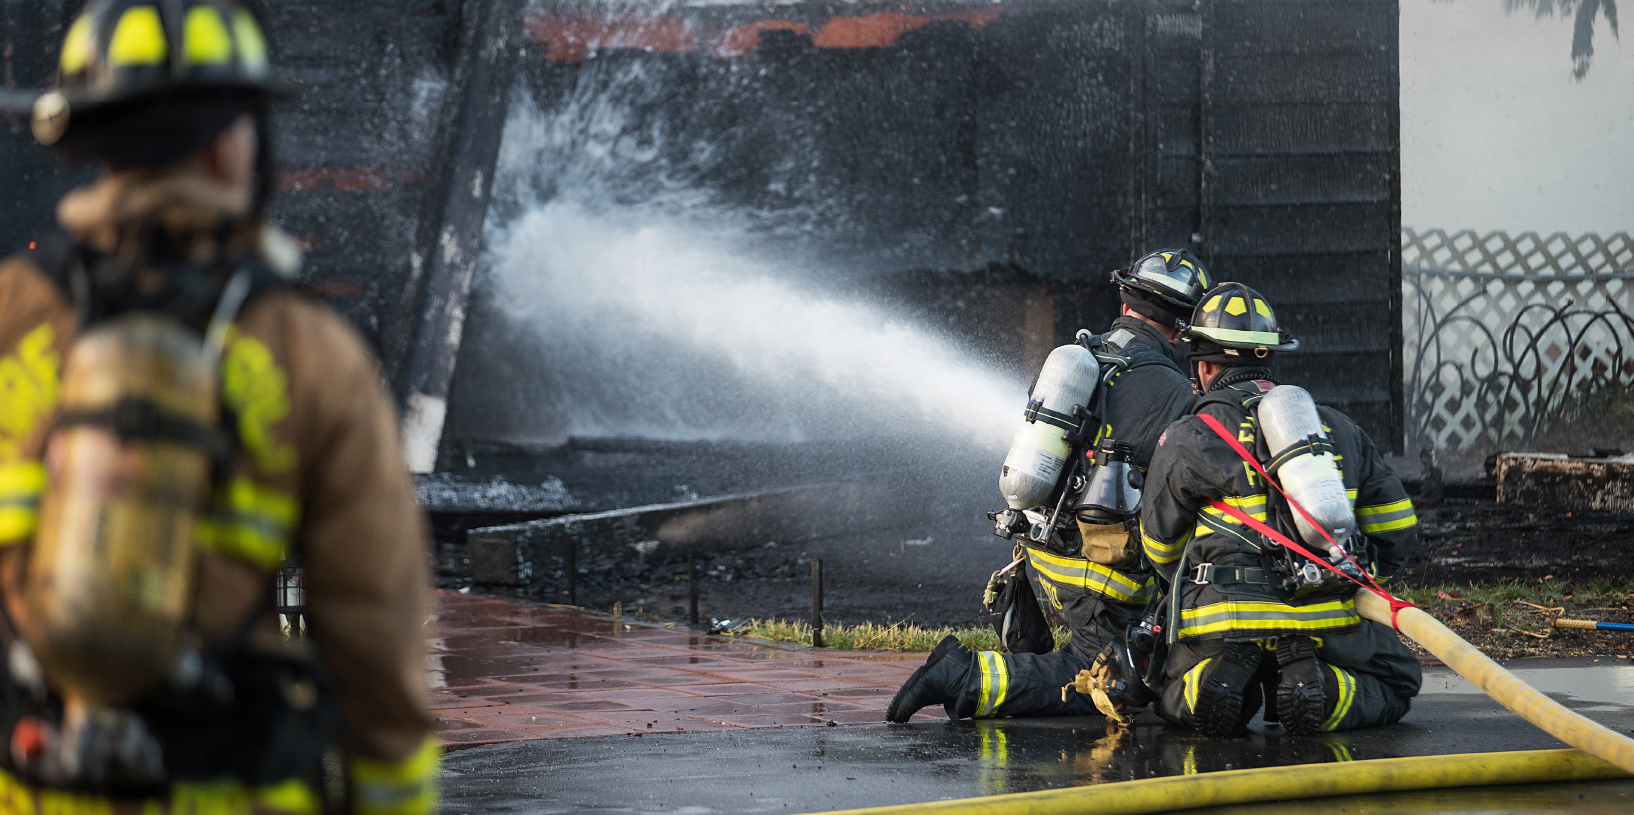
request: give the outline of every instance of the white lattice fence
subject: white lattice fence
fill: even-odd
[[[1590,395],[1612,387],[1634,384],[1634,239],[1627,233],[1582,236],[1460,232],[1402,230],[1404,341],[1408,430],[1415,443],[1459,450],[1524,440]]]

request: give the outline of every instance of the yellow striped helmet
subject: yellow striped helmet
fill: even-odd
[[[1244,284],[1229,281],[1209,290],[1202,298],[1194,312],[1190,324],[1180,333],[1180,338],[1192,344],[1194,359],[1217,359],[1221,361],[1245,361],[1255,358],[1266,358],[1270,352],[1295,350],[1300,342],[1279,328],[1275,315],[1268,302],[1258,293]]]
[[[272,77],[263,28],[251,12],[234,0],[94,0],[70,25],[61,50],[57,87],[34,101],[32,123],[34,135],[42,144],[53,145],[84,119],[145,100],[194,94],[241,93],[258,98],[288,93],[288,87]]]

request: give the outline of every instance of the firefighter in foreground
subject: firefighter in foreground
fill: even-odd
[[[941,704],[951,718],[970,717],[1085,715],[1096,709],[1087,696],[1062,695],[1060,687],[1089,666],[1108,641],[1134,624],[1157,593],[1156,579],[1142,563],[1134,515],[1113,514],[1080,521],[1071,513],[1040,541],[1019,533],[1026,563],[1036,573],[1051,605],[1070,623],[1071,644],[1053,653],[1007,653],[969,650],[949,635],[894,696],[887,713],[888,721],[904,722],[925,706]],[[1211,282],[1201,263],[1186,250],[1164,250],[1142,257],[1128,269],[1113,272],[1124,305],[1108,332],[1097,336],[1081,331],[1079,347],[1068,347],[1099,370],[1084,377],[1085,385],[1099,392],[1099,409],[1084,449],[1073,451],[1076,456],[1106,448],[1107,455],[1123,455],[1136,470],[1146,469],[1163,428],[1188,412],[1194,395],[1183,368],[1185,353],[1176,344],[1181,322],[1190,315]],[[1048,362],[1031,399],[1048,386],[1054,366]],[[1061,436],[1063,426],[1034,423],[1046,435]],[[1037,498],[1009,501],[1017,509],[1031,509]],[[1052,482],[1039,492],[1060,489]]]
[[[33,132],[72,160],[96,160],[107,168],[99,182],[66,195],[56,213],[64,235],[41,237],[33,251],[0,261],[0,600],[5,677],[0,794],[16,811],[271,811],[306,814],[324,810],[323,753],[339,746],[349,810],[370,815],[412,815],[433,811],[439,747],[431,736],[423,676],[423,625],[427,614],[426,529],[403,464],[391,401],[362,339],[330,310],[292,287],[299,254],[261,215],[270,185],[265,105],[277,91],[258,21],[233,0],[96,0],[66,31],[58,87],[32,106]],[[293,557],[304,567],[310,638],[285,639],[273,607],[273,574]]]
[[[1391,723],[1403,717],[1421,684],[1419,662],[1389,626],[1361,619],[1353,605],[1357,585],[1276,542],[1277,535],[1366,583],[1365,571],[1383,578],[1397,571],[1416,542],[1416,516],[1402,485],[1368,438],[1349,418],[1327,407],[1316,407],[1305,390],[1273,383],[1269,369],[1275,353],[1292,350],[1299,344],[1279,329],[1269,303],[1249,287],[1231,282],[1207,292],[1182,337],[1191,343],[1192,377],[1202,396],[1191,415],[1169,427],[1160,438],[1146,482],[1140,528],[1146,557],[1169,586],[1167,641],[1157,712],[1168,721],[1222,737],[1240,735],[1259,708],[1293,734],[1308,734]],[[1268,486],[1261,469],[1282,487]]]

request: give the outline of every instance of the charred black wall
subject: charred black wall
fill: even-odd
[[[0,194],[0,253],[22,248],[55,223],[55,203],[65,191],[91,177],[88,171],[73,172],[64,167],[34,141],[26,115],[0,114],[0,181],[4,186],[4,194]],[[63,34],[80,4],[79,0],[0,0],[0,87],[17,89],[38,88],[48,82],[54,73]]]
[[[1219,277],[1246,282],[1270,298],[1280,318],[1305,343],[1299,352],[1283,355],[1278,368],[1286,380],[1307,385],[1322,401],[1347,413],[1389,450],[1401,446],[1402,400],[1400,231],[1398,13],[1395,0],[1211,0],[1202,6],[1202,161],[1200,217],[1204,256]]]
[[[277,0],[255,4],[265,20],[280,70],[303,89],[298,99],[277,105],[274,121],[274,150],[281,168],[273,215],[306,250],[303,279],[376,342],[408,270],[434,127],[452,54],[448,34],[458,18],[459,0]],[[52,226],[55,201],[72,186],[94,178],[94,168],[67,168],[32,140],[25,116],[10,116],[0,130],[0,170],[8,192],[0,198],[0,238],[8,249],[24,244],[38,230]],[[4,84],[11,88],[38,88],[50,82],[67,22],[84,6],[83,0],[0,0],[0,32],[4,48]]]
[[[765,30],[751,53],[723,55],[702,34],[691,48],[662,40],[652,19],[619,23],[638,32],[618,47],[591,47],[578,58],[535,62],[526,80],[539,108],[550,113],[632,65],[644,66],[645,88],[628,88],[633,130],[664,122],[666,163],[731,207],[757,212],[801,211],[807,229],[790,239],[838,270],[954,287],[980,276],[924,272],[980,269],[995,261],[1027,272],[1012,300],[1044,290],[1052,302],[1055,342],[1067,342],[1078,327],[1104,325],[1117,303],[1106,272],[1151,249],[1184,245],[1203,255],[1220,279],[1241,279],[1265,293],[1305,348],[1280,360],[1281,375],[1352,415],[1388,448],[1400,437],[1399,234],[1397,8],[1393,0],[1167,0],[1125,3],[1034,0],[992,8],[948,3],[847,9],[858,16],[890,9],[934,18],[877,48],[838,48],[823,38],[832,10],[819,5],[680,8],[672,13],[691,32],[723,31],[774,15],[806,30]],[[924,312],[946,316],[938,303],[959,298],[893,284],[885,287]],[[544,5],[546,19],[573,19],[588,7],[570,2]],[[980,340],[1029,349],[1018,328],[1015,337]],[[455,392],[471,398],[489,383],[466,381]],[[947,10],[991,8],[982,20]],[[972,331],[993,331],[992,321],[972,319]]]
[[[1307,349],[1282,360],[1283,374],[1354,416],[1387,448],[1399,445],[1401,422],[1397,5],[1393,0],[1019,0],[1003,6],[947,1],[922,3],[675,6],[664,12],[695,37],[682,45],[631,41],[620,28],[647,23],[610,15],[608,4],[535,3],[517,43],[519,94],[548,111],[592,87],[589,76],[616,64],[644,64],[649,80],[635,110],[669,122],[671,160],[725,202],[751,211],[812,213],[799,240],[859,275],[980,269],[995,261],[1024,269],[1049,291],[1056,341],[1108,318],[1116,301],[1105,273],[1148,249],[1189,244],[1224,278],[1240,279],[1267,294]],[[284,0],[262,3],[280,62],[305,91],[278,110],[276,147],[284,168],[274,214],[307,249],[305,279],[379,345],[416,293],[403,289],[425,262],[419,242],[437,181],[438,123],[458,48],[461,13],[482,0]],[[77,179],[33,144],[21,116],[0,127],[0,167],[9,189],[0,206],[0,240],[15,247],[50,221],[51,203]],[[46,81],[76,0],[0,0],[6,85],[31,88]],[[871,48],[819,42],[835,19],[930,18]],[[711,36],[772,17],[790,24],[758,32],[758,47],[722,50]],[[461,377],[457,367],[452,407],[495,384]],[[535,24],[541,15],[580,20],[569,34]],[[916,277],[958,282],[958,273]],[[467,344],[461,356],[494,352]]]

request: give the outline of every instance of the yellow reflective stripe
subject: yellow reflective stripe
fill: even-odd
[[[308,784],[298,779],[290,779],[280,783],[259,788],[253,794],[257,810],[283,813],[290,815],[319,815],[322,809],[316,791]]]
[[[1122,603],[1145,604],[1156,591],[1155,577],[1147,576],[1141,583],[1114,569],[1082,558],[1064,558],[1028,547],[1027,552],[1030,566],[1045,580],[1070,588],[1096,592]]]
[[[1186,672],[1183,678],[1184,697],[1189,712],[1195,713],[1202,673],[1213,658],[1208,658],[1200,662]]]
[[[1266,517],[1266,496],[1262,494],[1248,497],[1228,497],[1221,499],[1223,503],[1240,509],[1257,520],[1264,521]],[[1202,511],[1226,523],[1241,525],[1241,523],[1224,512],[1210,505],[1204,505]]]
[[[1356,512],[1359,528],[1365,533],[1381,533],[1414,526],[1417,522],[1416,514],[1411,499],[1404,499],[1387,504],[1359,507]]]
[[[237,476],[227,485],[217,490],[207,513],[195,523],[195,535],[198,546],[230,556],[242,558],[268,569],[278,568],[286,558],[288,545],[299,520],[299,506],[292,496]]]
[[[1228,343],[1233,342],[1269,346],[1275,346],[1280,345],[1281,341],[1278,334],[1269,332],[1251,331],[1202,326],[1192,326],[1190,330],[1194,333],[1222,342]]]
[[[253,812],[275,812],[281,815],[320,815],[319,796],[311,786],[297,779],[290,780],[252,790],[235,781],[205,782],[179,782],[172,785],[168,801],[162,798],[141,799],[140,803],[145,814],[158,815],[168,812],[177,815],[249,815]],[[98,794],[32,787],[4,771],[0,771],[0,813],[14,815],[112,815],[116,805],[111,797]]]
[[[1416,526],[1418,521],[1415,514],[1382,523],[1365,523],[1359,524],[1360,530],[1365,533],[1381,533]]]
[[[1001,654],[993,651],[977,652],[980,664],[981,680],[978,707],[972,718],[992,718],[996,716],[1007,695],[1008,685],[1008,676],[1007,667]]]
[[[1346,490],[1350,503],[1354,507],[1358,498],[1359,490],[1354,488],[1350,488]]]
[[[252,807],[251,796],[248,789],[236,782],[225,781],[221,782],[188,782],[172,784],[169,812],[190,815],[236,815],[240,813],[249,813]],[[163,807],[153,807],[158,811],[163,811]]]
[[[1175,635],[1180,639],[1225,632],[1318,631],[1347,628],[1359,623],[1360,618],[1351,599],[1300,606],[1294,606],[1272,601],[1247,601],[1229,600],[1181,610],[1181,626]]]
[[[210,64],[225,64],[230,62],[233,54],[232,40],[225,21],[215,6],[199,5],[188,10],[184,19],[184,38],[186,62],[191,65]]]
[[[401,761],[382,761],[355,756],[349,757],[347,770],[353,799],[352,815],[428,815],[438,808],[438,795],[435,778],[442,750],[440,744],[429,734],[419,749]]]
[[[1148,559],[1154,563],[1165,564],[1177,561],[1194,535],[1194,531],[1189,530],[1179,539],[1172,544],[1163,542],[1147,534],[1143,523],[1141,533],[1143,548]]]
[[[146,65],[160,65],[168,58],[168,46],[158,8],[154,6],[136,6],[125,11],[116,26],[108,48],[108,62],[111,67],[120,67]]]
[[[0,546],[19,543],[29,538],[37,529],[39,501],[45,484],[44,466],[35,460],[4,464],[0,464]]]
[[[1382,514],[1395,514],[1404,510],[1410,511],[1414,508],[1410,497],[1392,503],[1361,507],[1357,508],[1357,515],[1366,516]]]
[[[1335,666],[1328,666],[1336,674],[1339,698],[1333,712],[1321,726],[1322,731],[1332,731],[1338,726],[1350,709],[1354,701],[1355,695],[1355,679],[1349,673]]]

